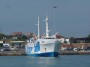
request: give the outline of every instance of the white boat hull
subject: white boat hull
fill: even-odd
[[[37,57],[35,56],[39,57],[37,56],[46,57],[57,57],[59,55],[59,51],[60,45],[61,43],[55,39],[39,39],[35,42],[37,43],[27,43],[25,47],[26,51],[26,55],[33,56]]]

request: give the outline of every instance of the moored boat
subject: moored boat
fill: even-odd
[[[30,56],[41,57],[57,57],[59,54],[59,50],[61,43],[62,42],[58,41],[57,37],[56,39],[56,34],[52,36],[49,36],[48,23],[48,18],[46,15],[46,21],[45,19],[46,23],[46,36],[45,36],[41,38],[39,36],[39,16],[38,19],[38,38],[37,39],[31,38],[28,42],[27,40],[27,44],[25,46],[26,55]]]

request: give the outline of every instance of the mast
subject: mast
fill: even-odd
[[[38,39],[40,37],[40,33],[39,24],[39,15],[38,18],[38,25],[37,23],[38,27]]]
[[[46,37],[49,37],[49,33],[48,26],[48,17],[46,13],[46,21],[45,19],[46,23]]]

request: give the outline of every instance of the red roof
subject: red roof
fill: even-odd
[[[58,32],[56,35],[56,38],[63,38],[65,37],[61,36]]]

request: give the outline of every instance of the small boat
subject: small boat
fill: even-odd
[[[51,36],[49,36],[48,23],[48,18],[46,15],[46,21],[45,19],[46,25],[46,36],[40,38],[39,33],[39,16],[38,19],[38,25],[37,23],[38,27],[38,38],[37,39],[33,38],[32,38],[28,41],[27,42],[26,46],[25,44],[25,49],[26,55],[30,56],[39,57],[57,57],[59,55],[59,51],[61,43],[56,37],[56,34]]]

